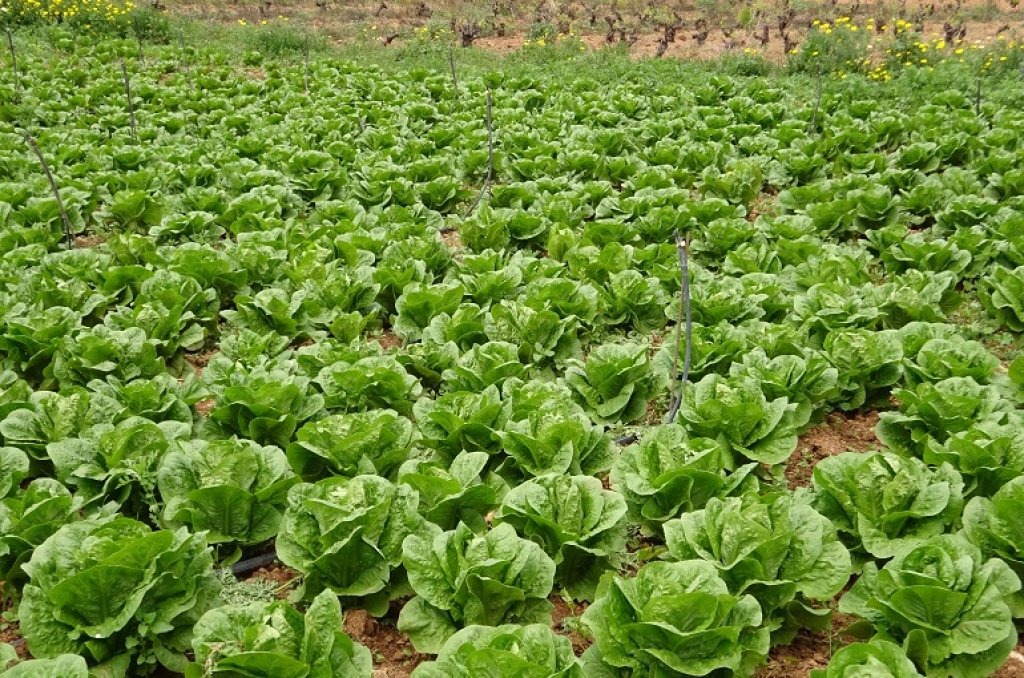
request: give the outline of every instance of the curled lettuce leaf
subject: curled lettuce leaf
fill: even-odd
[[[185,669],[185,678],[202,678],[206,676],[248,676],[256,678],[369,678],[372,674],[372,659],[368,649],[350,638],[342,631],[342,616],[338,598],[328,591],[323,591],[312,602],[304,615],[286,602],[258,602],[242,605],[229,605],[210,610],[197,621],[192,642],[196,660]]]
[[[413,671],[412,678],[477,678],[481,676],[502,676],[508,678],[583,678],[584,674],[568,638],[555,634],[550,627],[543,624],[508,625],[494,627],[470,626],[459,631],[445,642],[434,661],[422,664]]]
[[[945,534],[932,537],[897,555],[879,570],[874,563],[866,564],[861,576],[840,601],[839,611],[856,615],[871,623],[878,639],[900,644],[922,673],[966,678],[990,674],[1003,664],[1018,640],[1008,601],[1009,597],[1020,590],[1021,582],[1005,562],[996,558],[986,560],[979,549],[962,536]]]
[[[1013,269],[995,266],[989,274],[981,279],[979,287],[979,297],[990,316],[1009,329],[1016,332],[1024,331],[1024,265]]]
[[[618,569],[625,551],[626,525],[626,501],[616,492],[603,489],[600,480],[590,476],[549,475],[532,479],[513,488],[505,496],[495,516],[495,523],[510,523],[520,535],[540,545],[556,564],[556,582],[575,598],[591,600],[599,579],[604,572]]]
[[[398,482],[412,487],[419,496],[419,510],[426,519],[445,530],[455,528],[459,522],[464,522],[475,530],[483,531],[488,513],[498,505],[498,493],[493,484],[482,479],[489,457],[485,452],[461,452],[448,465],[441,462],[415,459],[405,462],[398,471]]]
[[[306,424],[297,432],[295,441],[287,446],[287,454],[292,467],[305,479],[311,481],[330,476],[352,477],[361,474],[376,474],[389,477],[410,456],[417,435],[413,423],[392,410],[380,410],[331,415]]]
[[[1024,486],[1024,477],[1018,477],[1005,484],[989,498],[976,497],[969,502],[964,510],[963,521],[964,533],[969,540],[981,549],[984,556],[1002,559],[1020,578],[1024,578]],[[1017,592],[1010,601],[1014,616],[1019,619],[1024,618],[1024,594]]]
[[[746,676],[763,660],[769,649],[769,631],[762,624],[761,608],[754,596],[732,594],[712,563],[696,560],[679,562],[656,562],[645,565],[631,578],[612,577],[599,591],[598,598],[584,613],[582,619],[594,635],[595,645],[583,655],[585,674],[616,676],[645,675],[707,675],[717,671]]]
[[[953,377],[935,383],[923,382],[914,389],[899,389],[893,394],[900,402],[899,411],[882,412],[875,432],[881,441],[894,450],[903,454],[921,456],[931,439],[942,443],[948,435],[965,431],[978,422],[1009,423],[1013,404],[1002,398],[997,387],[978,384],[972,377]]]
[[[751,494],[723,499],[711,498],[704,509],[684,514],[678,519],[665,523],[664,530],[668,556],[676,560],[700,559],[714,564],[732,593],[753,595],[761,605],[768,628],[775,631],[788,622],[787,614],[805,618],[806,600],[828,601],[845,586],[852,572],[851,555],[839,539],[831,522],[812,508],[809,493],[776,492],[764,495]],[[788,628],[787,633],[795,632],[795,628]]]
[[[811,678],[856,678],[860,676],[883,678],[923,678],[921,674],[899,645],[885,640],[875,639],[868,643],[860,642],[848,645],[838,650],[831,658],[826,668],[812,670],[810,674]]]
[[[347,599],[354,599],[374,614],[383,614],[391,597],[393,586],[398,583],[402,558],[402,543],[406,536],[423,530],[426,523],[417,511],[418,499],[416,492],[407,485],[396,485],[376,475],[362,475],[352,478],[330,478],[314,483],[292,486],[277,542],[277,554],[281,561],[305,575],[299,596],[313,597],[326,588]]]
[[[26,579],[20,566],[32,556],[33,550],[64,525],[80,518],[81,500],[73,497],[68,489],[58,481],[50,478],[38,478],[31,481],[23,491],[0,502],[0,575],[3,581],[4,594],[15,594],[17,589]]]
[[[683,513],[703,508],[712,497],[723,497],[750,489],[757,490],[757,478],[752,473],[756,464],[748,464],[736,469],[732,456],[721,442],[705,438],[688,438],[685,429],[678,425],[661,425],[646,432],[639,442],[622,450],[611,471],[610,478],[612,487],[622,494],[626,501],[630,522],[638,523],[645,534],[660,534],[664,522]]]
[[[15,661],[17,656],[16,651],[9,645],[0,646],[0,676],[7,678],[90,678],[87,662],[84,657],[76,654],[63,654],[51,659],[32,659],[15,663],[6,669],[4,665],[9,663],[6,656],[10,655],[10,661]]]
[[[918,459],[899,456],[889,452],[854,453],[848,452],[823,459],[816,465],[813,475],[816,509],[831,521],[844,537],[851,549],[862,550],[876,558],[888,558],[952,527],[959,520],[963,507],[963,481],[959,473],[947,463],[932,469]]]
[[[732,452],[749,460],[767,464],[776,464],[787,460],[796,448],[798,428],[807,422],[808,413],[798,411],[798,406],[783,397],[767,400],[757,381],[749,377],[727,378],[712,374],[685,389],[679,414],[680,422],[692,436],[712,438],[720,441]]]
[[[234,439],[213,441],[193,440],[180,443],[163,458],[158,473],[158,484],[162,498],[166,502],[163,517],[171,525],[184,525],[194,532],[205,531],[209,542],[243,545],[260,544],[276,536],[281,520],[288,490],[298,480],[290,468],[283,452],[276,447],[259,445],[251,441]]]
[[[585,362],[571,361],[565,372],[565,381],[572,390],[576,399],[596,423],[603,424],[629,423],[638,420],[646,414],[648,403],[657,393],[659,384],[651,367],[648,355],[648,347],[641,344],[604,344],[592,349]]]
[[[199,617],[218,602],[219,584],[213,574],[211,554],[202,535],[191,535],[185,529],[153,531],[142,523],[123,517],[82,520],[63,526],[38,547],[23,568],[29,577],[18,612],[22,631],[33,657],[53,658],[66,653],[82,654],[97,673],[115,676],[148,675],[160,664],[172,671],[182,672],[187,664],[184,653],[189,650],[191,629]]]
[[[551,604],[547,599],[553,587],[555,564],[537,544],[517,536],[511,524],[498,525],[482,536],[477,536],[463,523],[453,531],[426,530],[423,535],[411,534],[403,544],[403,559],[412,589],[418,594],[404,606],[399,617],[398,628],[407,634],[419,652],[439,652],[445,643],[460,628],[473,625],[497,626],[509,623],[550,623]]]

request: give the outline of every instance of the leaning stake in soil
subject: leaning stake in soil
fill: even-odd
[[[121,61],[121,67],[126,95],[130,124],[131,136],[133,141],[137,140],[136,129],[136,124],[133,105],[131,95],[130,83],[124,58],[122,56]]]
[[[689,287],[689,278],[688,261],[690,237],[689,231],[683,239],[677,229],[674,235],[680,262],[681,280],[679,316],[686,316],[677,318],[674,352],[673,374],[676,378],[678,385],[678,391],[673,388],[675,393],[672,404],[666,418],[666,423],[673,423],[678,413],[681,403],[685,386],[688,380],[691,366],[692,346],[692,314]],[[681,376],[678,371],[679,345],[679,331],[681,323],[685,323],[685,342],[683,370]]]
[[[486,122],[488,146],[488,161],[487,172],[483,186],[480,193],[467,212],[467,216],[471,215],[482,200],[490,191],[494,170],[494,149],[492,115],[492,98],[491,91],[488,87],[486,94]]]
[[[20,96],[20,79],[18,69],[15,49],[11,29],[7,27],[6,32],[8,45],[11,57],[12,75],[14,82],[16,95]]]
[[[58,188],[47,163],[37,143],[27,130],[23,132],[25,140],[37,157],[43,169],[57,203],[64,229],[67,249],[73,249],[73,243],[70,222]]]

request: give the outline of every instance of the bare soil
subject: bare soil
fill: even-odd
[[[1021,641],[1012,653],[1004,666],[999,669],[993,676],[993,678],[1024,678],[1024,636]]]
[[[349,636],[365,645],[370,650],[374,663],[374,678],[406,678],[421,663],[430,659],[429,656],[417,653],[406,635],[400,632],[395,626],[399,606],[395,604],[384,618],[374,618],[364,610],[356,609],[345,611],[344,630]]]
[[[822,459],[849,451],[861,452],[877,449],[881,446],[874,431],[878,421],[878,411],[847,414],[837,412],[827,415],[825,422],[807,431],[800,439],[796,449],[786,467],[785,476],[791,489],[810,485],[815,464]]]
[[[10,609],[12,601],[5,596],[0,607],[0,643],[12,644],[15,648],[18,655],[21,659],[25,659],[29,658],[29,654],[27,646],[20,633],[19,623],[16,621],[9,621],[1,616]],[[4,582],[0,579],[0,590],[2,590]],[[4,667],[0,665],[0,672]]]
[[[463,246],[459,232],[455,230],[448,231],[441,232],[441,237],[446,246],[453,251],[461,250]]]
[[[106,240],[105,236],[94,234],[90,235],[79,235],[74,238],[74,245],[78,248],[88,248],[95,247],[105,242]]]
[[[23,640],[20,631],[18,622],[4,621],[0,621],[0,644],[13,644],[18,655],[23,660],[29,658],[29,654],[27,644],[23,642],[18,642]]]
[[[291,590],[295,586],[301,577],[300,572],[276,562],[268,567],[261,567],[251,573],[247,579],[261,579],[273,583],[277,588],[275,596],[281,600],[287,599]]]
[[[579,632],[580,624],[578,620],[588,606],[586,602],[575,603],[572,608],[561,596],[553,595],[548,599],[554,605],[552,629],[558,634],[567,637],[572,644],[574,652],[578,656],[591,646],[593,640]]]
[[[198,413],[199,414],[204,417],[208,416],[211,411],[216,407],[216,399],[207,399],[199,401],[195,404],[195,408]]]
[[[197,377],[201,376],[202,372],[208,364],[210,360],[218,351],[215,347],[210,349],[195,353],[185,353],[184,358],[194,369]]]
[[[380,345],[383,349],[387,350],[401,347],[403,343],[400,337],[390,330],[383,330],[381,333],[373,337]]]
[[[774,648],[770,653],[766,664],[759,668],[754,674],[755,678],[792,678],[808,676],[812,669],[821,669],[826,666],[834,652],[854,640],[842,633],[856,618],[834,611],[830,630],[823,632],[815,632],[802,629],[791,644]]]

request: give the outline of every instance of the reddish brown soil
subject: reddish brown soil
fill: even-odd
[[[80,235],[74,238],[75,247],[80,248],[89,248],[97,246],[105,242],[106,238],[103,236],[94,234],[92,235]]]
[[[562,597],[553,594],[548,600],[555,606],[552,615],[553,620],[552,627],[555,632],[569,638],[577,657],[592,645],[592,639],[581,634],[579,630],[581,626],[578,619],[587,608],[587,602],[575,603],[574,608],[570,607]]]
[[[15,647],[19,657],[23,659],[29,658],[27,644],[23,642],[17,642],[22,640],[19,625],[17,621],[9,621],[0,616],[0,644],[6,643],[11,644],[18,643]],[[11,601],[5,597],[0,611],[0,615],[7,612],[11,605]],[[0,590],[2,590],[4,582],[0,579]],[[0,671],[5,667],[0,666]]]
[[[1022,639],[1005,664],[993,676],[993,678],[1024,678],[1024,639]]]
[[[460,250],[464,247],[463,246],[459,232],[454,230],[449,231],[445,231],[441,233],[441,237],[446,246],[453,251]]]
[[[824,668],[835,651],[854,640],[841,632],[857,618],[835,612],[833,616],[831,630],[823,632],[814,632],[802,629],[791,644],[773,648],[766,663],[755,672],[755,678],[794,678],[807,676],[811,670]]]
[[[349,636],[365,645],[370,650],[374,664],[374,678],[405,678],[421,663],[431,658],[416,652],[408,638],[395,627],[394,620],[397,616],[397,606],[393,608],[385,618],[376,619],[364,610],[354,609],[345,612],[344,629]]]
[[[0,644],[12,644],[22,639],[19,626],[17,622],[0,621]],[[22,660],[29,658],[27,643],[21,642],[14,646],[19,656]]]
[[[216,402],[213,398],[199,401],[195,405],[195,409],[201,416],[206,417],[216,406]]]
[[[283,600],[288,598],[291,590],[298,582],[301,577],[300,573],[293,569],[279,563],[275,563],[269,567],[263,567],[256,570],[249,575],[248,579],[261,579],[273,583],[277,588],[276,597]]]
[[[212,348],[198,353],[186,353],[184,358],[194,369],[197,377],[201,376],[202,372],[208,364],[211,358],[218,352],[216,348]]]
[[[662,423],[665,415],[663,409],[665,405],[663,401],[657,399],[649,401],[644,416],[639,422],[648,426],[655,426]]]
[[[848,414],[834,413],[828,415],[825,422],[806,432],[800,439],[796,450],[788,462],[785,473],[790,489],[810,485],[814,466],[821,459],[848,451],[867,451],[880,448],[880,443],[873,432],[878,421],[878,412],[872,412]]]
[[[380,346],[386,350],[394,348],[400,348],[403,343],[400,337],[398,337],[392,330],[383,330],[381,333],[373,337],[380,345]]]

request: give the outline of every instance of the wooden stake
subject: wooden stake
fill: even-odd
[[[816,82],[816,96],[815,103],[809,127],[809,132],[816,132],[818,127],[818,118],[822,96],[822,72],[819,64],[817,71]]]
[[[25,140],[38,159],[41,165],[56,200],[62,221],[65,235],[67,249],[72,249],[74,245],[71,230],[71,224],[58,188],[48,165],[36,141],[26,129],[23,133]]]
[[[8,26],[6,30],[7,41],[11,57],[12,68],[12,72],[14,80],[16,94],[20,97],[20,79],[18,69],[15,49],[11,30]]]
[[[488,136],[488,165],[486,178],[481,191],[467,212],[467,216],[473,213],[482,200],[485,194],[489,193],[494,173],[494,146],[493,133],[492,110],[492,100],[491,89],[486,90],[486,124]]]
[[[137,42],[137,61],[141,64],[143,61],[143,48],[141,32],[138,23],[137,17],[133,17],[132,21],[133,29]]]
[[[306,96],[309,96],[309,77],[310,73],[309,56],[309,36],[306,32],[304,44],[304,89]]]
[[[980,117],[981,113],[982,97],[982,87],[983,73],[979,73],[977,80],[976,94],[975,101],[975,110],[976,116]]]
[[[674,399],[666,418],[666,423],[673,423],[681,406],[685,386],[689,379],[692,353],[692,321],[691,304],[689,288],[689,276],[688,263],[690,239],[690,235],[688,231],[684,240],[675,230],[675,239],[680,262],[681,278],[681,285],[679,313],[679,320],[684,323],[677,322],[674,350],[675,352],[673,374],[678,376],[678,392],[673,384]],[[678,369],[680,323],[685,327],[685,341],[683,370],[680,376]]]
[[[191,73],[186,53],[185,52],[185,46],[182,29],[179,27],[179,48],[182,54],[181,59],[181,64],[186,75],[190,91],[194,89]]]
[[[131,136],[133,140],[137,140],[136,124],[133,105],[131,95],[130,83],[124,58],[122,56],[121,61],[121,67],[130,119]]]
[[[459,87],[454,56],[454,50],[452,45],[449,45],[448,52],[448,56],[453,86],[453,99],[457,107],[460,97]]]

